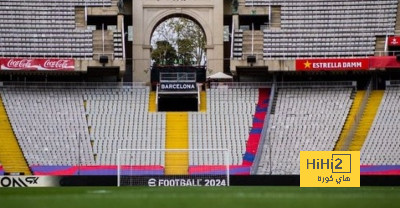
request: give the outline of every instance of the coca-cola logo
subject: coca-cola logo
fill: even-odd
[[[67,60],[49,60],[49,59],[44,62],[43,67],[49,69],[64,69],[69,67],[69,61]]]
[[[58,59],[52,58],[44,59],[36,58],[38,59],[20,58],[0,58],[0,70],[27,70],[31,71],[34,70],[74,70],[74,60],[72,59]]]
[[[34,67],[32,65],[32,60],[28,59],[21,59],[17,60],[15,59],[11,59],[7,62],[6,67],[11,68],[19,68],[23,69],[30,68]]]

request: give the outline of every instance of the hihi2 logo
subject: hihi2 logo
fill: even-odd
[[[300,151],[300,186],[303,187],[360,187],[360,151]]]

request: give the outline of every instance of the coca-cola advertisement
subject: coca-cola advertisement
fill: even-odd
[[[36,59],[38,64],[39,64],[38,69],[39,70],[68,70],[66,71],[74,70],[74,60],[72,59]]]
[[[37,70],[58,71],[72,71],[75,69],[74,65],[75,63],[73,59],[56,59],[52,58],[46,59],[42,59],[36,58],[38,59],[22,58],[0,58],[0,70],[22,70],[33,71]]]
[[[4,59],[0,59],[1,63],[1,70],[37,70],[37,67],[36,67],[33,59],[23,58],[6,58]]]

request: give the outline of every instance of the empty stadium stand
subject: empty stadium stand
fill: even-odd
[[[122,148],[153,149],[176,148],[207,149],[230,149],[231,174],[249,174],[257,153],[261,154],[257,174],[299,174],[299,151],[333,150],[341,134],[353,103],[358,94],[353,83],[346,83],[335,87],[321,85],[300,87],[278,86],[274,99],[270,99],[269,89],[220,87],[208,89],[206,94],[207,112],[188,112],[187,136],[183,135],[183,114],[175,113],[170,123],[165,113],[149,113],[150,88],[144,86],[126,87],[56,87],[2,87],[0,93],[16,138],[34,175],[72,175],[76,174],[95,175],[116,175],[117,149]],[[396,103],[400,91],[397,85],[387,87],[376,117],[362,149],[361,162],[363,172],[374,173],[398,174],[398,136]],[[222,154],[212,155],[205,152],[196,152],[189,154],[184,165],[185,172],[175,169],[171,172],[166,170],[168,156],[161,152],[150,152],[137,157],[128,156],[121,158],[123,163],[136,166],[126,166],[121,171],[130,174],[201,174],[210,170],[224,172]],[[265,122],[269,122],[264,145],[259,147]],[[271,117],[266,117],[269,108],[271,108]],[[188,142],[188,146],[182,146],[184,139]],[[166,139],[172,135],[172,140]],[[169,165],[174,166],[174,162]]]
[[[186,148],[175,141],[182,132],[168,130],[165,113],[148,113],[150,92],[148,87],[96,88],[53,88],[33,87],[29,88],[21,87],[3,87],[1,91],[13,128],[30,167],[34,170],[35,174],[55,173],[74,174],[80,173],[93,174],[103,174],[98,169],[115,171],[117,152],[119,148],[153,149],[176,148]],[[255,89],[235,89],[220,88],[208,90],[206,101],[208,112],[189,113],[189,134],[190,148],[196,149],[207,148],[211,149],[220,148],[231,148],[231,165],[246,165],[247,175],[257,149],[261,131],[268,103],[268,91]],[[153,166],[162,165],[166,162],[161,152],[153,152],[143,157],[131,158],[121,158],[123,162],[140,166]],[[190,159],[190,165],[221,165],[221,156],[191,154]],[[180,116],[171,123],[175,125],[181,122]],[[166,135],[173,136],[169,143],[165,140]]]
[[[269,29],[264,30],[264,59],[279,58],[312,57],[339,56],[359,56],[374,55],[376,45],[377,36],[381,36],[394,35],[396,20],[398,1],[393,0],[339,1],[309,0],[307,1],[289,0],[245,0],[245,6],[250,7],[260,7],[277,6],[281,7],[281,22],[278,28],[271,24]]]
[[[254,115],[258,97],[258,89],[220,89],[211,89],[207,91],[207,113],[189,112],[189,147],[192,149],[230,149],[231,161],[231,165],[241,165],[246,143],[252,122],[252,115]],[[197,154],[190,155],[189,162],[190,165],[220,165],[220,161],[223,161],[222,156],[208,155],[206,153],[197,153],[203,155],[195,155]]]
[[[257,174],[280,174],[284,175],[299,174],[300,170],[299,164],[300,160],[300,151],[329,151],[333,150],[343,127],[353,101],[351,96],[354,92],[354,88],[351,84],[347,86],[329,87],[320,86],[318,87],[306,87],[290,88],[282,87],[278,88],[276,96],[276,102],[271,113],[267,133],[267,137],[263,147]]]
[[[165,113],[152,114],[148,113],[149,87],[138,87],[96,88],[74,87],[73,89],[67,88],[19,87],[1,88],[1,95],[16,136],[27,161],[31,168],[38,173],[50,172],[67,174],[77,172],[78,166],[86,166],[86,173],[93,174],[98,170],[110,169],[116,175],[116,157],[118,148],[155,149],[163,149],[165,144]],[[164,164],[164,155],[155,152],[140,158],[122,158],[123,162],[130,164],[149,166]],[[102,175],[101,171],[97,173]]]
[[[46,89],[24,88],[2,88],[1,93],[6,109],[15,134],[27,161],[29,165],[76,165],[81,164],[94,165],[94,161],[92,148],[90,144],[90,139],[84,110],[83,101],[80,90],[64,89]]]
[[[1,134],[0,143],[0,161],[4,165],[4,169],[9,173],[16,174],[24,173],[23,174],[27,175],[31,174],[29,168],[25,159],[22,151],[19,145],[15,135],[12,129],[3,101],[2,96],[0,96],[0,136]],[[2,166],[0,171],[4,171]]]
[[[88,125],[90,129],[90,137],[93,142],[94,152],[97,156],[96,161],[96,165],[116,165],[117,150],[122,148],[129,149],[164,149],[165,141],[165,125],[166,119],[164,113],[152,114],[148,113],[149,99],[149,87],[129,88],[120,89],[94,89],[85,91],[84,98],[87,102],[86,113],[88,117]],[[142,160],[138,158],[133,163],[137,165],[164,164],[164,155],[154,152],[149,156],[151,160]]]
[[[93,38],[92,31],[87,29],[77,29],[75,23],[75,7],[82,7],[86,6],[91,7],[107,7],[111,6],[111,0],[79,0],[67,1],[39,0],[27,1],[22,4],[17,0],[1,0],[0,5],[0,55],[10,57],[65,57],[87,59],[92,59],[93,55]]]
[[[261,137],[261,131],[268,108],[269,100],[269,89],[264,88],[259,90],[257,87],[247,88],[237,88],[229,89],[224,87],[207,89],[207,112],[189,113],[189,141],[191,149],[229,149],[230,153],[229,161],[230,167],[230,174],[235,175],[249,175]],[[222,152],[193,152],[189,157],[189,173],[194,175],[198,174],[217,173],[225,174],[224,160],[224,156]]]
[[[400,142],[399,138],[400,132],[399,124],[400,113],[398,110],[398,101],[400,93],[400,88],[397,86],[388,86],[384,94],[376,116],[364,144],[361,149],[361,165],[378,166],[389,166],[400,165],[400,155],[399,151],[400,147]],[[387,167],[380,170],[384,172],[394,168],[389,168]],[[399,169],[397,166],[397,172]]]

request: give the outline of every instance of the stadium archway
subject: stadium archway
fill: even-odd
[[[178,1],[164,0],[136,0],[133,6],[133,53],[133,80],[150,82],[151,53],[151,38],[154,30],[163,20],[176,16],[184,16],[193,20],[199,24],[203,28],[206,38],[207,65],[207,69],[213,73],[223,71],[223,1],[209,1],[187,0]]]

